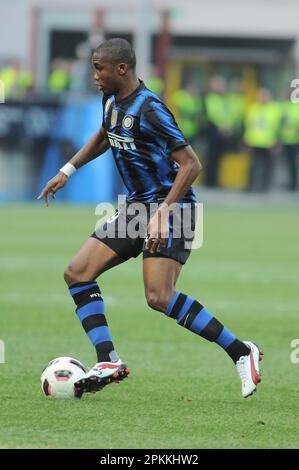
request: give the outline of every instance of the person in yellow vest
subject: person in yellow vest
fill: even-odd
[[[299,139],[299,103],[292,103],[289,99],[281,103],[281,114],[280,137],[287,163],[289,176],[288,189],[294,191],[298,189],[298,161]]]
[[[281,114],[279,104],[272,100],[271,92],[268,89],[260,88],[257,94],[257,101],[251,104],[248,109],[245,116],[245,123],[244,138],[245,144],[249,147],[252,157],[252,162],[248,190],[257,191],[266,191],[270,188],[273,170],[274,148],[278,142],[280,119]]]
[[[158,67],[153,64],[150,67],[150,72],[149,77],[146,81],[145,83],[148,88],[154,93],[161,98],[163,98],[163,96],[165,89],[164,82],[160,76],[159,73]]]
[[[17,86],[19,96],[22,97],[26,96],[27,93],[32,89],[34,81],[33,80],[33,74],[31,70],[29,69],[22,68],[18,74],[16,86]]]
[[[17,78],[17,69],[15,66],[11,65],[7,65],[0,70],[0,79],[3,83],[5,99],[8,99],[12,97],[13,91]]]
[[[55,59],[52,64],[51,68],[51,72],[48,79],[48,87],[51,93],[56,94],[60,93],[68,89],[70,85],[70,76],[69,65],[67,61],[60,59]]]
[[[22,99],[26,96],[27,92],[32,88],[33,84],[33,75],[31,70],[21,67],[19,63],[15,63],[4,68],[0,70],[0,78],[4,86],[5,94],[5,98]]]
[[[220,161],[225,149],[225,140],[227,136],[227,113],[225,97],[227,90],[227,84],[225,78],[219,75],[211,78],[209,85],[209,90],[204,99],[206,118],[206,133],[207,145],[205,163],[205,185],[211,187],[216,187],[218,184],[218,170]]]
[[[229,90],[224,99],[226,104],[225,108],[227,111],[227,118],[226,127],[230,132],[230,138],[228,142],[228,150],[233,151],[237,151],[239,150],[243,134],[243,126],[245,111],[245,107],[244,84],[240,78],[233,78],[229,84]]]
[[[203,108],[201,98],[198,93],[193,84],[188,84],[183,88],[179,89],[175,91],[172,97],[174,103],[177,108],[178,112],[178,119],[177,117],[178,124],[185,136],[187,138],[191,145],[195,146],[195,141],[199,134],[201,126],[201,122],[202,110]]]
[[[154,92],[152,93],[154,93],[161,98],[162,98],[164,91],[164,83],[162,79],[158,76],[157,75],[153,76],[149,76],[151,77],[146,81],[146,86]]]

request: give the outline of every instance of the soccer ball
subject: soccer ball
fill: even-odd
[[[74,383],[84,375],[87,371],[86,367],[79,361],[71,357],[61,357],[51,360],[43,371],[41,377],[41,387],[44,394],[48,397],[56,399],[71,399],[76,398],[74,392]]]

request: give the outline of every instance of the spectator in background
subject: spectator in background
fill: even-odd
[[[152,65],[149,79],[146,80],[146,86],[154,93],[161,98],[163,98],[164,93],[165,89],[163,81],[159,75],[158,70],[156,66]]]
[[[3,83],[4,84],[5,96],[6,99],[10,98],[12,94],[13,89],[15,85],[17,77],[17,70],[16,66],[12,63],[7,63],[2,67],[0,71],[0,79]]]
[[[287,99],[281,103],[281,115],[280,134],[280,138],[283,148],[287,164],[289,177],[288,188],[289,190],[294,191],[298,189],[298,160],[299,138],[299,104],[290,102],[289,92]]]
[[[227,143],[227,150],[237,151],[239,150],[243,135],[243,126],[245,110],[245,105],[244,86],[243,81],[239,78],[233,78],[229,83],[229,90],[227,94],[224,99],[225,101],[225,107],[227,111],[227,118],[226,129],[231,132],[227,132],[228,136],[230,133],[230,139]]]
[[[57,58],[52,61],[51,67],[51,71],[48,80],[48,88],[50,92],[54,94],[58,94],[69,89],[70,85],[70,64],[66,59]]]
[[[34,84],[34,80],[32,71],[28,68],[21,68],[17,77],[16,85],[17,89],[18,96],[22,99],[26,97],[28,93],[32,91]]]
[[[245,118],[245,124],[244,141],[250,149],[252,157],[252,164],[250,174],[250,179],[248,189],[254,191],[267,191],[270,187],[273,168],[273,159],[274,157],[273,150],[278,141],[278,137],[280,121],[280,114],[279,103],[272,101],[272,94],[268,89],[262,88],[258,90],[256,102],[252,103],[247,112]]]
[[[7,99],[16,99],[14,100],[24,99],[33,86],[33,75],[30,69],[20,65],[18,62],[11,61],[11,62],[6,63],[6,65],[0,69],[0,79],[4,83],[5,97]]]
[[[201,128],[202,115],[203,107],[201,98],[193,83],[188,83],[185,87],[178,90],[174,93],[173,97],[173,102],[177,108],[178,112],[178,124],[182,131],[185,136],[191,144],[191,145],[197,147],[195,142],[200,132]]]
[[[219,75],[212,77],[209,84],[209,90],[205,98],[205,106],[207,122],[206,134],[207,140],[206,158],[205,167],[205,185],[211,187],[216,187],[218,184],[218,171],[220,159],[224,152],[225,148],[225,138],[228,136],[226,127],[228,118],[227,113],[225,97],[227,90],[227,84],[225,78]]]

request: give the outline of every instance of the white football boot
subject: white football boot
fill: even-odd
[[[130,371],[127,366],[120,359],[116,362],[102,362],[98,363],[85,374],[82,378],[75,382],[74,386],[75,392],[75,396],[80,399],[83,393],[94,393],[100,390],[107,385],[114,382],[118,383],[123,380],[129,375]]]
[[[248,341],[243,341],[251,350],[250,354],[246,356],[241,356],[236,364],[236,368],[240,378],[242,385],[242,397],[246,398],[253,394],[256,390],[257,384],[261,382],[261,375],[259,367],[259,363],[263,358],[263,353],[259,347],[255,343]]]

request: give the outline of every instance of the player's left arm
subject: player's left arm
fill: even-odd
[[[202,168],[201,164],[198,157],[191,146],[187,145],[188,146],[181,147],[171,153],[170,157],[178,163],[180,167],[176,177],[173,185],[168,195],[165,200],[161,206],[162,207],[171,205],[172,203],[179,202],[189,189],[195,180],[198,176]]]
[[[174,159],[180,166],[172,187],[164,202],[160,205],[158,210],[150,221],[148,228],[148,236],[146,244],[147,248],[149,248],[151,252],[159,251],[161,247],[166,246],[169,233],[169,207],[171,204],[179,202],[189,189],[192,184],[199,174],[202,168],[202,166],[196,154],[190,145],[181,147],[171,153],[170,158]]]
[[[140,124],[141,131],[155,141],[158,146],[162,147],[166,157],[176,161],[179,165],[179,170],[174,181],[171,189],[164,202],[160,205],[158,210],[151,219],[148,225],[148,233],[146,247],[152,252],[159,251],[161,247],[166,246],[169,233],[169,206],[174,203],[179,202],[186,193],[198,175],[201,169],[201,165],[196,154],[186,140],[178,127],[173,115],[165,105],[160,101],[156,100],[145,102],[141,115]]]

